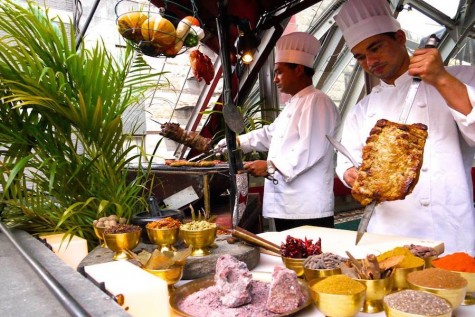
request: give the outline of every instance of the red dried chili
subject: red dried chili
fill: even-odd
[[[307,239],[306,236],[304,240],[287,235],[285,243],[282,243],[280,249],[282,256],[292,258],[307,258],[308,256],[322,254],[321,245],[321,237],[316,243],[312,243],[313,239]]]

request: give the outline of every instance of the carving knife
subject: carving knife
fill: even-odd
[[[421,81],[421,79],[417,77],[414,77],[405,99],[404,106],[402,110],[399,118],[399,122],[404,124],[406,123],[417,93],[417,91]],[[440,40],[439,40],[435,34],[432,34],[427,40],[424,48],[436,48]]]

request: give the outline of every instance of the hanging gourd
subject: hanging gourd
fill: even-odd
[[[156,57],[161,56],[173,57],[184,52],[188,49],[198,45],[200,40],[204,37],[204,32],[197,16],[196,7],[194,0],[190,0],[190,4],[191,10],[179,4],[167,0],[159,2],[163,7],[157,7],[149,1],[120,0],[116,5],[115,9],[117,17],[117,22],[118,30],[124,39],[145,55]],[[180,19],[180,15],[185,17]]]

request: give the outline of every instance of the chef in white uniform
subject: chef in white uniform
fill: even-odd
[[[474,156],[475,134],[475,114],[473,107],[475,100],[475,68],[470,66],[444,67],[441,57],[437,49],[418,49],[410,59],[405,45],[406,39],[386,0],[349,0],[342,7],[335,19],[342,31],[347,44],[361,67],[367,72],[381,79],[380,84],[373,88],[372,92],[351,109],[343,125],[342,142],[350,151],[352,155],[361,161],[361,152],[371,129],[379,118],[397,122],[405,103],[405,98],[412,82],[412,76],[419,76],[422,80],[406,123],[422,123],[428,126],[428,134],[420,177],[412,193],[402,200],[378,203],[367,230],[374,233],[406,236],[445,242],[445,253],[466,252],[475,255],[475,217],[471,172]],[[345,157],[338,153],[337,174],[349,186],[353,185],[356,171]]]
[[[324,135],[333,135],[340,120],[339,112],[330,98],[312,85],[313,67],[315,58],[320,48],[320,43],[314,36],[303,32],[294,32],[281,37],[276,44],[274,75],[274,82],[280,91],[292,96],[274,122],[262,128],[239,136],[240,147],[244,153],[252,151],[268,151],[267,161],[261,160],[245,163],[245,169],[254,176],[267,177],[264,185],[263,216],[274,219],[276,230],[279,231],[302,225],[312,225],[330,227],[334,227],[334,199],[333,192],[334,170],[334,151]],[[223,139],[218,146],[225,144]]]

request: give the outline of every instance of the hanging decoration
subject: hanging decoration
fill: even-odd
[[[184,6],[175,2],[166,0],[158,1],[134,0],[119,0],[115,7],[118,30],[124,39],[144,54],[149,56],[156,57],[162,56],[169,57],[173,57],[186,51],[190,48],[198,46],[201,40],[205,36],[204,31],[201,27],[201,23],[197,15],[197,8],[193,0],[190,0],[190,9]]]

